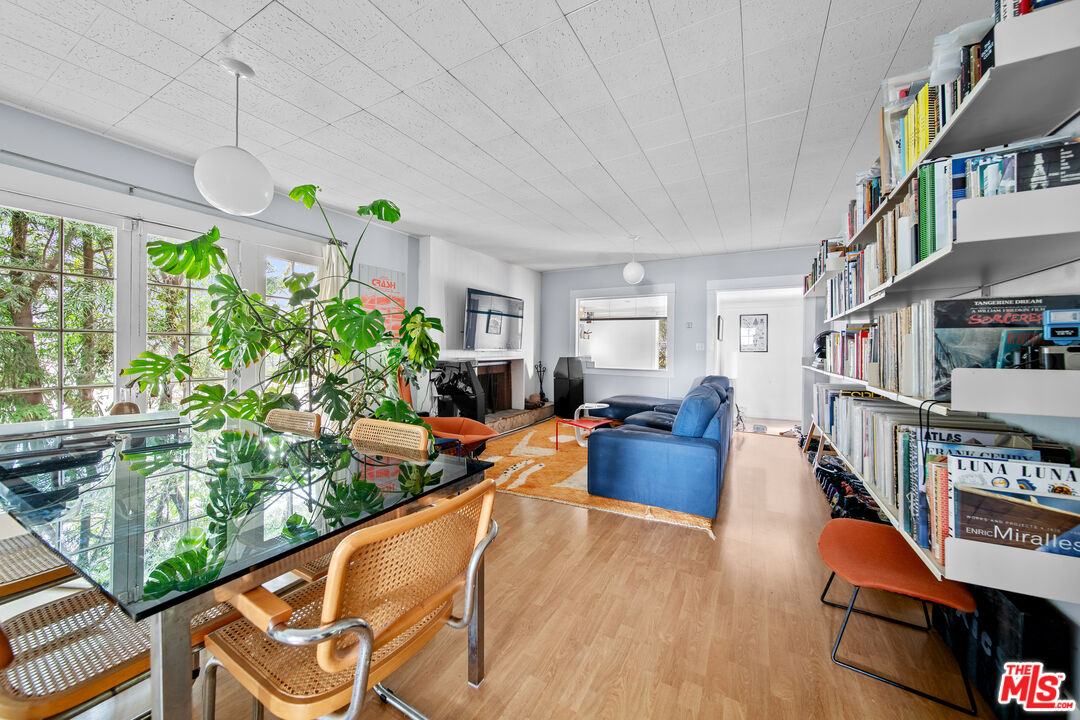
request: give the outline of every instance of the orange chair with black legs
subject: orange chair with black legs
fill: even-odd
[[[433,437],[446,441],[455,441],[457,446],[454,450],[447,450],[446,443],[436,444],[436,449],[447,454],[472,455],[482,452],[487,441],[497,436],[498,433],[483,423],[464,417],[436,417],[423,418],[430,428]],[[411,386],[400,371],[398,377],[399,397],[412,407]]]

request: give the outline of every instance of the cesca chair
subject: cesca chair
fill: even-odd
[[[275,409],[268,411],[264,423],[273,430],[279,432],[286,432],[319,438],[321,431],[321,415],[317,413],[279,409]]]
[[[0,633],[0,717],[10,720],[40,720],[57,716],[69,717],[82,712],[148,677],[150,668],[150,633],[147,623],[135,623],[98,590],[86,590],[40,605],[4,621]],[[221,603],[193,617],[191,625],[193,649],[199,647],[208,632],[236,619],[238,615],[228,603]]]
[[[225,667],[254,698],[256,718],[264,707],[285,720],[309,720],[346,707],[349,720],[359,717],[368,688],[412,719],[425,717],[380,684],[384,679],[425,645],[445,624],[458,629],[468,626],[474,612],[476,576],[484,552],[497,533],[497,524],[491,519],[495,482],[488,479],[468,491],[401,518],[359,530],[346,537],[333,552],[326,577],[278,598],[259,587],[230,600],[244,617],[208,635],[205,646],[212,656],[205,669],[203,720],[214,720],[217,667]],[[464,588],[463,616],[452,617],[454,595]]]
[[[34,536],[28,533],[0,539],[0,604],[8,602],[73,579],[76,575],[65,562]]]

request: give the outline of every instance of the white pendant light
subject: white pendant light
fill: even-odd
[[[211,205],[229,214],[244,216],[256,215],[268,207],[273,198],[274,190],[273,180],[268,170],[255,156],[238,147],[239,101],[240,77],[249,78],[254,76],[254,69],[239,60],[228,58],[221,62],[222,67],[236,76],[236,138],[234,146],[221,146],[204,152],[197,160],[194,167],[194,178],[198,190]]]
[[[636,285],[643,281],[645,273],[644,267],[636,261],[636,241],[638,237],[636,235],[631,238],[633,243],[632,256],[632,260],[623,267],[622,274],[625,282],[631,285]]]

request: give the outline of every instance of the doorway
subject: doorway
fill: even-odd
[[[753,424],[764,425],[772,434],[776,428],[787,429],[800,422],[802,411],[801,358],[804,352],[802,287],[783,287],[779,288],[716,291],[716,310],[712,373],[729,376],[735,388],[735,398],[750,430]]]

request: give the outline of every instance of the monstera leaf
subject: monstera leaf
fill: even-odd
[[[212,338],[209,347],[210,355],[223,369],[230,370],[242,367],[248,367],[262,360],[269,350],[272,344],[272,338],[271,334],[259,327],[252,327],[247,329],[233,330],[218,338]]]
[[[431,335],[431,331],[444,331],[440,319],[427,317],[422,307],[418,307],[404,313],[399,332],[399,342],[405,351],[405,357],[409,363],[415,367],[430,370],[435,368],[439,353],[439,345]]]
[[[297,306],[314,299],[318,297],[320,288],[319,284],[314,284],[315,275],[314,271],[309,273],[292,274],[284,278],[284,284],[291,294],[288,302],[290,306]]]
[[[333,373],[328,373],[324,380],[314,391],[311,402],[325,412],[330,420],[339,422],[345,420],[349,417],[351,396],[343,388],[348,385],[348,379]]]
[[[385,331],[385,326],[382,314],[378,310],[365,311],[359,298],[344,299],[336,298],[327,303],[325,311],[329,319],[329,326],[340,340],[356,351],[362,353],[378,345]]]
[[[327,522],[332,525],[343,523],[345,518],[357,519],[361,516],[382,508],[385,500],[383,493],[378,486],[362,479],[360,473],[354,473],[350,482],[340,483],[331,483],[328,488],[325,501],[326,505],[323,514]]]
[[[318,536],[318,530],[311,524],[310,520],[296,513],[286,519],[284,528],[282,529],[281,534],[289,543],[296,543],[312,539]]]
[[[209,232],[192,240],[180,243],[174,243],[163,240],[154,240],[147,243],[147,253],[151,262],[163,272],[173,275],[183,275],[189,279],[196,280],[206,278],[213,270],[219,270],[225,265],[225,252],[216,244],[220,237],[220,233],[217,227],[213,227]]]
[[[398,484],[401,491],[407,495],[418,495],[422,493],[425,487],[436,484],[440,481],[443,473],[442,469],[432,473],[427,465],[421,465],[407,462],[403,462],[399,467]]]
[[[223,386],[204,384],[199,384],[193,391],[191,395],[181,400],[181,404],[185,407],[180,411],[184,414],[192,415],[197,422],[204,422],[213,418],[228,417],[238,417],[239,413],[236,407],[238,396],[235,390],[226,390]]]
[[[153,395],[157,395],[170,384],[170,377],[180,382],[191,376],[192,368],[187,355],[180,353],[173,357],[168,357],[149,351],[144,351],[136,358],[132,360],[128,368],[122,370],[121,375],[126,375],[134,376],[134,381],[141,392],[149,391]]]
[[[201,528],[191,528],[177,542],[175,554],[158,564],[151,572],[144,586],[143,600],[157,599],[173,591],[187,591],[196,589],[218,578],[225,560],[211,549],[206,531]]]
[[[311,209],[316,202],[316,195],[320,188],[312,184],[296,186],[290,192],[288,197],[294,201],[302,202],[307,209]]]
[[[386,222],[393,223],[400,219],[401,213],[397,205],[388,200],[382,199],[378,199],[366,205],[358,206],[357,215],[364,216],[369,215]]]
[[[383,401],[375,411],[373,415],[377,419],[400,423],[430,427],[403,399],[388,399]]]
[[[238,397],[234,405],[238,417],[249,420],[262,421],[272,409],[300,410],[300,401],[295,394],[266,391],[261,394],[253,390],[249,390]]]

